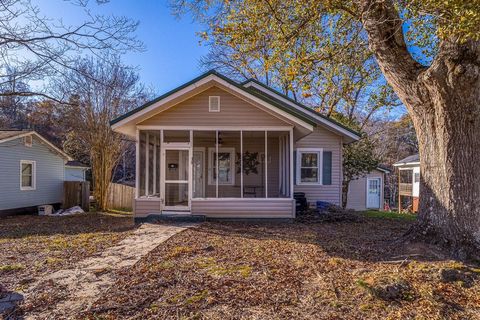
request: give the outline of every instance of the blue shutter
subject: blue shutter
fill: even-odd
[[[322,181],[323,185],[331,185],[332,183],[332,152],[330,151],[324,151],[323,154],[323,166],[322,170],[323,172],[322,177]]]

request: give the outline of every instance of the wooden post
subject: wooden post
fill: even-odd
[[[84,181],[86,182],[81,182],[81,205],[82,209],[86,212],[89,212],[90,206],[90,185],[88,181]]]
[[[398,213],[401,213],[401,194],[400,189],[401,177],[400,172],[401,174],[401,170],[398,170],[398,189],[397,187],[398,191]]]

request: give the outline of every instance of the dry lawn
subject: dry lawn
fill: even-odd
[[[54,271],[71,267],[77,262],[119,242],[131,233],[134,227],[133,218],[129,216],[125,216],[105,214],[87,214],[65,217],[21,216],[4,217],[0,219],[0,298],[3,292],[21,292],[33,282],[44,274]]]
[[[450,260],[436,247],[413,243],[401,246],[391,242],[406,231],[412,222],[407,219],[391,219],[370,216],[356,222],[313,222],[272,223],[210,222],[177,235],[153,251],[134,266],[121,272],[115,285],[97,301],[90,311],[78,318],[103,319],[294,319],[480,319],[480,269]]]

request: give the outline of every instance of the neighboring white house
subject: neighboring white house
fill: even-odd
[[[413,212],[417,212],[419,205],[420,183],[420,163],[419,154],[415,154],[405,158],[395,163],[394,166],[399,169],[399,207],[398,205],[399,212],[402,211],[402,206],[403,200],[407,200]]]
[[[112,121],[112,129],[136,140],[136,181],[135,218],[144,218],[150,215],[170,213],[198,214],[210,217],[259,218],[295,218],[295,207],[294,192],[303,192],[310,204],[323,201],[339,205],[341,201],[342,163],[342,145],[359,140],[359,134],[254,80],[238,83],[214,71],[210,71],[146,104]]]
[[[385,175],[391,172],[389,170],[378,166],[377,168],[365,176],[350,182],[350,184],[347,199],[347,208],[359,211],[370,209],[378,209],[380,210],[384,208],[384,189]]]
[[[85,165],[78,161],[74,160],[72,161],[68,161],[65,165],[65,181],[86,181],[86,171],[90,169],[87,165]]]

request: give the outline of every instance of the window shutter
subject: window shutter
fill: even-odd
[[[296,179],[297,173],[297,152],[295,149],[293,152],[293,179],[294,185],[297,185],[297,177]]]
[[[332,183],[332,152],[330,151],[324,151],[323,154],[323,165],[322,172],[323,170],[322,179],[322,184],[325,185],[331,185]]]

